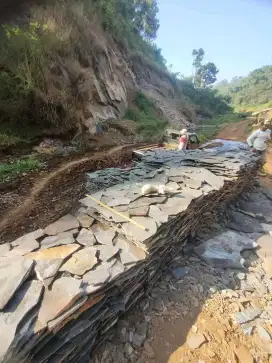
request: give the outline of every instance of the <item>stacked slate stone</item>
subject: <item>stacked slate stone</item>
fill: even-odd
[[[147,155],[147,161],[142,162],[146,169],[142,180],[118,184],[97,192],[92,195],[96,200],[118,212],[117,214],[87,197],[81,201],[82,205],[76,216],[68,215],[63,217],[43,230],[39,230],[24,236],[9,244],[0,245],[1,292],[0,297],[0,356],[2,362],[69,363],[83,363],[89,361],[91,353],[101,342],[123,313],[128,310],[148,292],[160,277],[163,269],[178,251],[197,230],[209,214],[239,194],[244,187],[252,183],[258,162],[245,152],[243,156],[220,156],[220,162],[213,156],[217,174],[212,173],[208,168],[212,169],[211,156],[204,152],[184,156],[166,152],[160,155]],[[141,194],[142,187],[147,184],[166,186],[167,194]],[[123,216],[131,218],[136,224],[126,220]],[[223,171],[223,176],[219,175],[219,170]],[[224,173],[228,174],[227,181]]]

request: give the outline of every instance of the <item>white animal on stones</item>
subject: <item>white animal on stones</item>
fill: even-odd
[[[147,184],[143,186],[141,190],[142,195],[153,194],[151,193],[156,193],[164,195],[173,192],[173,189],[165,186],[166,185],[155,185]]]

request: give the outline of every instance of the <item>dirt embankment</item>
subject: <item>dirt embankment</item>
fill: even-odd
[[[0,197],[3,207],[0,212],[0,244],[16,238],[23,234],[49,224],[64,214],[69,212],[82,196],[84,196],[85,190],[86,172],[103,168],[121,165],[131,162],[132,158],[132,150],[136,145],[123,146],[123,145],[105,151],[89,154],[77,159],[68,161],[57,166],[44,176],[38,175],[31,180],[27,179],[19,185],[15,183],[15,187],[8,190],[0,191]]]

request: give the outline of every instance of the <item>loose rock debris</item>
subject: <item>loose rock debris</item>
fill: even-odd
[[[17,358],[22,362],[29,361],[52,363],[61,360],[65,362],[87,362],[91,353],[107,335],[123,313],[128,310],[144,297],[161,277],[165,265],[170,262],[211,214],[235,198],[247,187],[253,184],[253,178],[258,166],[258,160],[248,150],[239,152],[229,153],[197,151],[186,154],[169,151],[148,153],[137,167],[127,170],[112,178],[108,170],[98,191],[92,195],[98,200],[130,217],[146,229],[143,230],[102,207],[87,197],[81,201],[84,207],[80,209],[77,216],[67,215],[49,226],[44,230],[24,236],[7,247],[0,262],[1,276],[5,276],[5,283],[1,285],[1,306],[2,310],[1,319],[5,322],[1,329],[2,334],[6,335],[9,343],[2,347],[1,359],[4,363]],[[16,301],[29,282],[37,282],[43,291],[34,302],[17,314]],[[141,196],[141,188],[148,183],[170,184],[173,191],[173,195],[161,196],[157,194]],[[129,333],[131,341],[135,346],[143,346],[147,332],[147,324],[137,328],[136,332]],[[135,210],[145,208],[146,216],[135,216]],[[127,354],[133,354],[133,350],[127,345]],[[17,260],[14,256],[14,250],[19,256]],[[197,307],[197,298],[193,302]],[[116,185],[116,180],[121,183]]]

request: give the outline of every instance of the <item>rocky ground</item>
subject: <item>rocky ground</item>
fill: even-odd
[[[165,272],[162,279],[141,303],[123,317],[108,339],[99,347],[94,358],[94,363],[154,363],[222,363],[272,363],[272,262],[272,239],[269,233],[272,229],[272,199],[269,192],[258,186],[254,192],[241,198],[238,203],[221,216],[208,228],[199,232],[192,244],[188,245],[183,254],[177,256]],[[234,233],[251,238],[260,245],[255,249],[248,249],[244,246],[233,250],[233,264],[225,258],[224,252],[230,245],[230,238]],[[203,253],[202,245],[209,240],[208,246],[214,246]],[[267,232],[265,236],[261,231],[264,227]],[[220,266],[231,266],[224,269]]]

